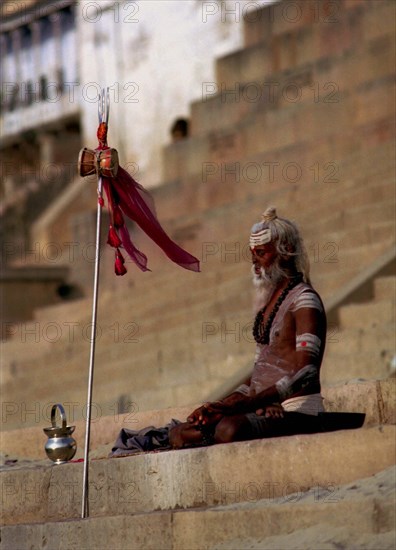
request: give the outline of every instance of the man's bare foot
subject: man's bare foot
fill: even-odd
[[[172,448],[177,449],[182,448],[184,445],[184,440],[182,436],[182,424],[181,424],[172,428],[169,432],[169,442],[172,447]]]
[[[170,444],[173,448],[178,449],[188,446],[193,445],[198,445],[203,443],[203,438],[202,433],[198,430],[196,426],[188,422],[177,425],[169,431],[169,440]]]
[[[264,416],[267,418],[283,418],[284,416],[284,411],[283,407],[279,404],[271,404],[273,405],[269,405],[263,409],[257,409],[256,414],[260,416]]]

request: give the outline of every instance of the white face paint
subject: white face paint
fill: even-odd
[[[270,242],[271,242],[271,230],[270,228],[266,228],[260,230],[255,233],[251,233],[249,241],[250,247],[253,248],[257,246],[266,244]]]

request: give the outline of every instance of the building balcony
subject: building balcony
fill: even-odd
[[[18,140],[18,136],[22,133],[40,127],[51,126],[55,123],[61,123],[67,119],[80,117],[80,106],[76,98],[71,98],[69,94],[65,94],[53,101],[46,101],[34,102],[29,105],[25,105],[10,111],[5,111],[0,114],[0,133],[2,137],[2,145],[3,147],[9,143]]]

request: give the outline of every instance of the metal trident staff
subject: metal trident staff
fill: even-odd
[[[96,339],[98,294],[99,280],[100,254],[101,223],[103,199],[102,195],[103,191],[103,185],[101,171],[97,169],[98,178],[97,195],[98,193],[97,216],[95,254],[93,299],[90,356],[88,384],[86,428],[83,473],[82,518],[88,517],[89,513],[88,497],[89,495],[89,481],[88,466],[90,438],[91,412],[93,381],[94,364]],[[106,94],[104,88],[99,96],[98,112],[99,124],[103,122],[108,123],[110,107],[110,103],[109,88],[106,88]]]
[[[101,209],[104,203],[102,194],[104,188],[106,192],[110,218],[108,244],[115,249],[115,260],[114,269],[116,275],[121,276],[128,272],[124,265],[125,259],[121,252],[120,247],[124,249],[135,264],[143,271],[148,271],[147,258],[133,243],[124,219],[124,214],[135,223],[164,251],[168,258],[183,268],[199,272],[199,260],[171,240],[160,224],[156,215],[152,198],[149,193],[124,170],[118,163],[118,154],[116,150],[108,146],[107,141],[108,120],[110,107],[109,88],[99,94],[99,126],[97,132],[99,146],[94,150],[85,148],[80,151],[79,160],[79,172],[82,177],[97,173],[98,179],[98,195],[95,266],[92,320],[90,362],[88,390],[84,466],[82,519],[88,516],[88,460],[90,433],[93,375],[95,348],[100,252],[101,218]]]

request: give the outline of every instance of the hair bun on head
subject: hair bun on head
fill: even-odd
[[[267,208],[263,214],[262,213],[262,218],[264,222],[267,222],[272,221],[277,218],[276,208],[272,206],[268,208]]]

